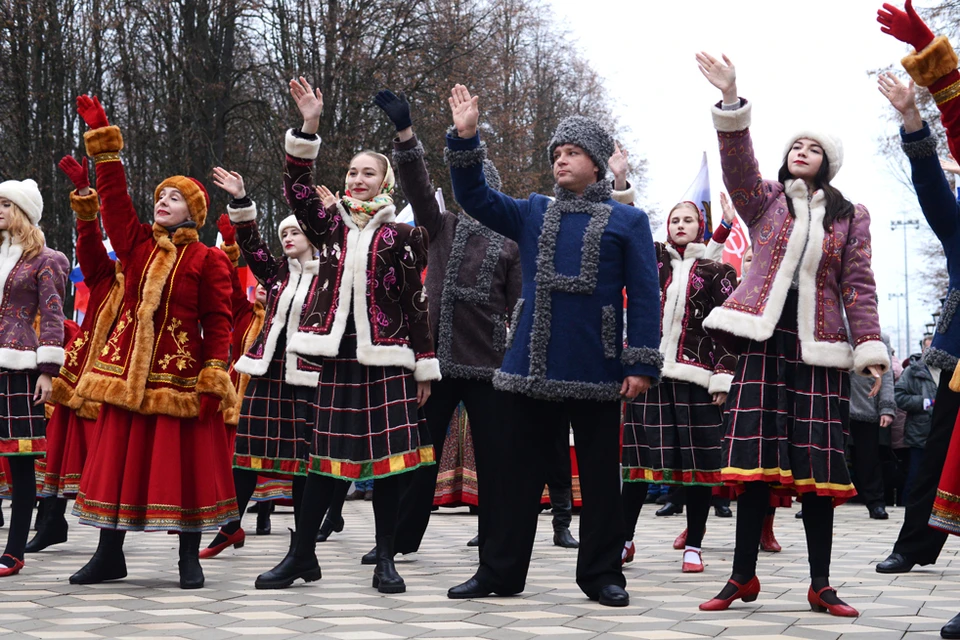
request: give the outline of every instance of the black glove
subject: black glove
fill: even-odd
[[[402,91],[398,96],[389,90],[381,90],[375,96],[374,101],[386,114],[394,124],[398,132],[412,126],[412,122],[410,114],[410,105]]]

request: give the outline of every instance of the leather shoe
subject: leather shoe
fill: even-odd
[[[596,599],[601,606],[618,607],[624,607],[629,605],[629,596],[625,589],[617,585],[608,585],[601,588]]]
[[[328,515],[327,515],[318,531],[316,538],[316,542],[325,542],[333,532],[342,532],[345,524],[342,516],[338,516],[335,520]]]
[[[671,502],[667,502],[663,507],[655,512],[655,516],[667,516],[678,515],[683,513],[683,505],[678,505]]]
[[[947,639],[960,639],[960,613],[959,613],[953,618],[942,628],[940,633],[942,638]]]
[[[729,506],[723,505],[718,505],[714,507],[715,515],[721,518],[728,518],[733,516],[732,511]]]
[[[123,579],[128,575],[122,550],[109,553],[95,554],[87,564],[69,578],[70,584],[81,585],[96,584],[107,581]]]
[[[553,542],[555,546],[566,548],[576,549],[580,546],[578,541],[573,537],[568,528],[564,528],[555,531]]]
[[[902,573],[907,573],[915,566],[915,562],[909,561],[904,555],[897,553],[892,553],[884,560],[876,565],[876,571],[879,573],[889,574]]]
[[[869,515],[871,519],[885,520],[889,517],[883,505],[876,505],[869,508]]]
[[[377,565],[377,546],[375,545],[371,550],[362,556],[361,561],[362,565]]]
[[[479,545],[479,535],[477,535],[465,544],[469,547],[478,547]]]
[[[448,598],[453,599],[466,599],[483,598],[489,596],[493,591],[484,585],[475,577],[471,577],[470,579],[463,583],[449,589],[447,593]]]

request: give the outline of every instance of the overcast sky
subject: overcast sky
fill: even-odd
[[[680,198],[697,173],[703,151],[708,151],[715,213],[720,211],[718,195],[722,187],[716,137],[708,107],[721,96],[699,73],[693,54],[701,48],[716,56],[725,52],[737,66],[740,95],[753,101],[753,139],[764,177],[775,180],[787,138],[803,128],[819,128],[840,136],[844,146],[844,165],[833,183],[851,200],[865,205],[871,213],[875,269],[882,327],[897,341],[898,303],[900,308],[901,336],[905,340],[903,299],[888,300],[888,294],[904,292],[903,230],[891,231],[890,221],[921,217],[914,193],[894,178],[888,160],[878,154],[878,137],[897,133],[887,118],[889,105],[867,72],[899,61],[909,47],[880,32],[875,14],[882,0],[808,0],[802,3],[784,3],[765,0],[706,1],[592,0],[549,0],[559,22],[567,27],[595,68],[603,75],[621,121],[631,129],[631,152],[643,154],[649,161],[649,184],[644,200],[667,210]],[[924,223],[924,231],[909,231],[910,319],[912,352],[938,304],[921,290],[919,246],[931,236]],[[916,7],[930,6],[930,1],[916,0]]]

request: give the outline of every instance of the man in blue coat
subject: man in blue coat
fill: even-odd
[[[455,197],[465,212],[498,233],[519,243],[523,290],[512,315],[507,353],[493,380],[502,417],[491,439],[499,444],[490,463],[494,494],[480,499],[492,501],[490,533],[480,555],[480,566],[474,577],[448,591],[452,599],[516,594],[524,590],[535,535],[551,430],[570,423],[573,427],[583,500],[576,582],[588,597],[610,607],[629,604],[620,559],[624,526],[619,502],[620,402],[646,391],[659,378],[662,358],[659,352],[660,303],[658,273],[649,222],[644,211],[612,201],[610,181],[606,180],[607,160],[615,149],[611,136],[594,120],[575,115],[562,121],[548,147],[556,183],[556,199],[534,194],[524,201],[508,197],[488,187],[482,170],[486,151],[478,136],[478,98],[457,84],[450,99],[456,133],[447,135],[447,151]],[[627,293],[626,336],[624,332],[623,290]]]

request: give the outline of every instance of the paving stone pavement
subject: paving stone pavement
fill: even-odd
[[[85,587],[69,585],[67,577],[84,564],[96,548],[97,530],[70,521],[70,541],[29,557],[22,574],[0,580],[0,636],[32,638],[181,638],[211,640],[248,636],[272,639],[310,637],[343,640],[382,640],[414,637],[519,640],[537,636],[576,639],[605,637],[674,640],[714,637],[757,640],[775,637],[876,640],[936,637],[942,624],[960,610],[960,544],[952,537],[938,564],[895,577],[877,574],[872,566],[888,554],[902,519],[902,508],[892,508],[890,521],[871,521],[862,505],[844,505],[837,510],[832,582],[846,601],[861,611],[859,619],[843,619],[810,612],[805,597],[808,581],[802,525],[791,510],[779,510],[775,528],[784,551],[778,554],[761,553],[759,573],[763,591],[756,603],[736,603],[728,612],[702,613],[696,606],[716,593],[730,573],[735,518],[709,520],[704,552],[706,571],[698,576],[680,573],[681,553],[672,549],[671,542],[684,526],[684,517],[656,517],[649,506],[641,516],[636,560],[625,568],[632,605],[618,609],[602,607],[586,599],[574,583],[575,551],[553,547],[549,515],[542,516],[526,591],[520,597],[457,601],[446,599],[445,590],[473,575],[477,551],[464,545],[476,532],[476,518],[462,509],[435,512],[420,554],[401,558],[397,565],[407,584],[407,593],[384,597],[371,588],[372,567],[359,565],[359,557],[373,545],[374,531],[371,503],[347,502],[344,511],[346,529],[317,547],[324,579],[278,591],[258,591],[252,586],[256,575],[277,563],[287,548],[286,526],[292,525],[292,514],[280,512],[273,517],[273,536],[249,536],[244,547],[203,562],[207,588],[184,592],[177,587],[177,539],[163,534],[128,534],[126,548],[129,578],[119,582]],[[244,518],[252,534],[256,517],[250,513]]]

